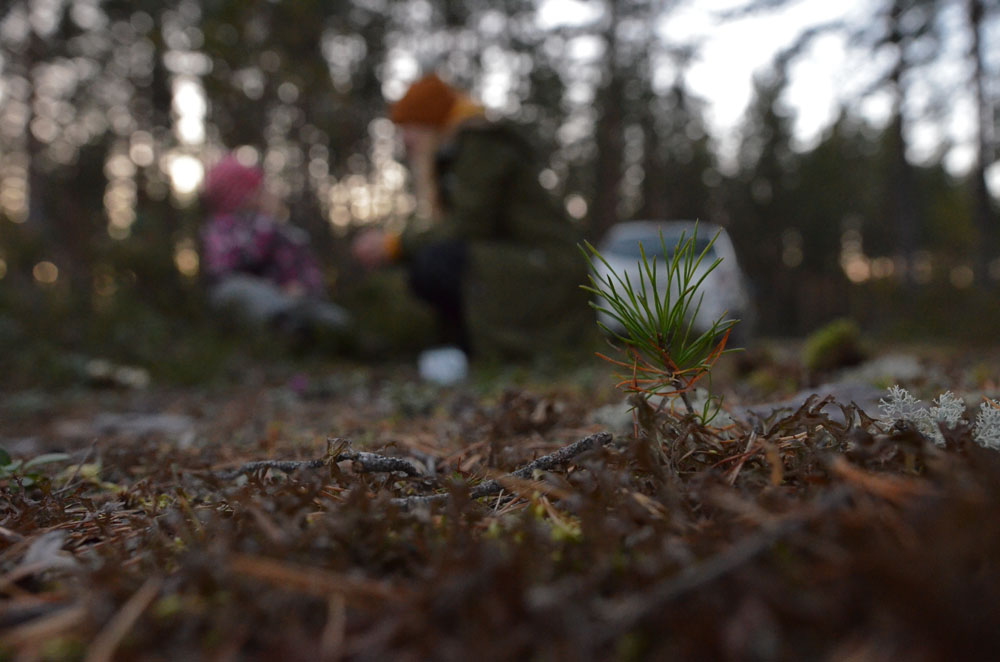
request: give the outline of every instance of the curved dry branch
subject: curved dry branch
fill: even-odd
[[[264,460],[252,461],[234,469],[217,473],[218,477],[229,480],[243,474],[248,474],[272,469],[290,473],[303,469],[317,469],[342,461],[353,461],[358,470],[365,473],[387,473],[398,472],[411,476],[418,476],[422,473],[412,464],[403,459],[374,453],[343,450],[323,458],[297,461],[291,460]],[[337,439],[329,442],[339,442],[341,448],[348,446],[351,442]]]
[[[538,458],[501,478],[484,481],[470,490],[469,496],[474,499],[499,494],[503,490],[502,480],[507,477],[525,480],[533,478],[535,471],[547,471],[566,465],[579,455],[589,450],[612,443],[613,437],[610,432],[601,432],[583,438],[550,454]],[[421,504],[427,504],[445,501],[451,496],[445,492],[429,495],[418,495],[393,499],[392,503],[397,506],[408,507]]]

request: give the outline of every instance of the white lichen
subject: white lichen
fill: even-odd
[[[953,428],[961,421],[966,409],[964,401],[948,390],[942,394],[934,401],[934,405],[929,410],[930,417],[936,422],[945,424],[949,428]]]
[[[1000,404],[988,399],[980,405],[974,426],[973,436],[976,442],[985,447],[1000,451]]]
[[[948,390],[940,395],[929,409],[924,407],[921,401],[913,397],[907,390],[895,385],[889,389],[888,400],[880,399],[879,407],[882,412],[880,420],[886,428],[901,420],[908,422],[916,427],[918,431],[930,439],[938,446],[945,446],[945,440],[940,428],[942,424],[948,428],[952,428],[960,422],[966,410],[964,402]]]
[[[941,430],[942,426],[948,429],[952,429],[961,421],[966,410],[965,402],[948,390],[938,397],[928,411],[928,417],[932,426],[928,435],[937,446],[945,447],[945,440]]]
[[[898,421],[904,421],[913,425],[923,434],[933,439],[935,427],[930,417],[930,413],[923,405],[921,401],[913,396],[905,389],[897,385],[889,387],[888,399],[880,399],[879,406],[882,413],[879,420],[887,430]]]
[[[927,415],[926,409],[922,405],[921,401],[913,397],[909,392],[898,385],[894,385],[888,389],[888,400],[880,398],[879,409],[883,412],[879,419],[884,423],[891,424],[898,420],[914,421]]]
[[[961,422],[966,412],[966,407],[963,400],[949,391],[940,395],[929,409],[924,407],[921,401],[915,398],[906,390],[897,385],[888,389],[888,399],[880,399],[879,406],[881,413],[878,421],[884,429],[888,429],[898,421],[905,421],[913,425],[923,434],[940,446],[944,445],[945,441],[940,429],[940,424],[951,429]],[[973,427],[972,434],[974,441],[984,447],[1000,451],[1000,403],[987,399],[980,406]]]

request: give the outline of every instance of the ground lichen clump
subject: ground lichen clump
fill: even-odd
[[[930,408],[925,408],[920,400],[911,395],[907,390],[895,385],[888,390],[888,399],[879,400],[882,413],[880,419],[884,427],[894,425],[898,420],[914,424],[920,432],[940,446],[945,446],[945,439],[940,426],[953,430],[963,419],[967,409],[964,401],[948,390],[936,398]],[[987,398],[980,405],[973,427],[972,438],[983,447],[1000,450],[1000,404]]]

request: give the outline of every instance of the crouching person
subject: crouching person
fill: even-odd
[[[293,335],[296,342],[305,343],[317,337],[345,339],[350,336],[352,324],[351,316],[343,309],[327,300],[322,272],[308,245],[308,237],[302,229],[277,221],[275,214],[277,202],[265,188],[263,172],[259,168],[242,164],[234,155],[228,155],[208,170],[202,194],[202,202],[208,217],[201,231],[203,272],[208,282],[210,304],[221,310],[234,311],[246,321]]]
[[[430,228],[421,230],[412,223],[399,236],[372,229],[354,239],[353,255],[368,268],[399,261],[408,267],[412,292],[432,305],[459,345],[475,357],[526,358],[573,349],[594,325],[581,285],[586,281],[585,263],[578,249],[579,236],[560,206],[539,183],[540,164],[529,142],[509,123],[488,121],[480,105],[433,74],[416,81],[391,110],[391,120],[400,127],[418,189],[424,182],[434,218]]]

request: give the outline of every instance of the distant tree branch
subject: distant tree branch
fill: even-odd
[[[741,6],[738,6],[724,10],[714,12],[714,17],[721,22],[741,19],[763,13],[781,10],[794,3],[797,0],[752,0]]]

